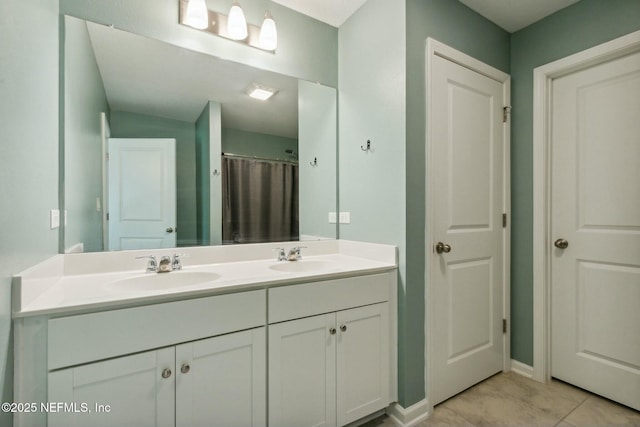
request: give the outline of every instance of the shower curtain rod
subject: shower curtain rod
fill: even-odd
[[[271,158],[262,157],[246,155],[230,153],[222,152],[222,156],[231,157],[242,158],[260,161],[275,162],[298,164],[298,160],[289,159]]]

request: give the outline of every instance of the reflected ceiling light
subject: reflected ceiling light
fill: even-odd
[[[189,0],[187,6],[185,21],[185,24],[198,29],[206,29],[209,25],[208,14],[208,10],[206,5],[205,0]]]
[[[207,10],[205,0],[178,0],[180,7],[179,23],[190,27],[195,28],[269,52],[274,53],[277,46],[277,33],[275,21],[268,10],[265,14],[265,18],[261,28],[255,25],[247,24],[238,0],[234,0],[228,16],[211,10]]]
[[[269,10],[265,14],[264,20],[260,30],[259,42],[261,47],[266,50],[275,50],[277,47],[277,27]]]
[[[248,34],[247,27],[247,23],[242,9],[238,1],[234,0],[228,16],[228,34],[231,39],[236,40],[243,40],[247,38]]]
[[[263,101],[268,99],[274,95],[278,90],[274,89],[255,83],[253,83],[247,88],[246,93],[251,97]]]

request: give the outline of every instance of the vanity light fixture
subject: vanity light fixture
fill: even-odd
[[[244,13],[238,1],[234,0],[229,13],[228,20],[228,33],[230,38],[234,40],[243,40],[247,38],[248,34],[247,27],[247,23],[245,18]]]
[[[259,42],[263,49],[270,50],[275,50],[277,47],[277,28],[270,11],[266,11],[263,23],[261,27],[260,32]]]
[[[206,4],[206,0],[179,0],[180,9],[179,23],[194,28],[204,31],[257,48],[274,53],[277,46],[277,31],[275,22],[270,12],[266,13],[261,27],[247,23],[242,8],[237,0],[233,0],[228,16],[214,11],[208,10]]]
[[[255,83],[253,83],[247,88],[246,93],[251,97],[260,100],[264,101],[268,99],[274,95],[277,91],[277,90]]]
[[[186,15],[184,19],[186,25],[199,29],[205,29],[209,26],[208,11],[205,0],[189,0],[186,10]]]

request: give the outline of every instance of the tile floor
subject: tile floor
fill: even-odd
[[[517,374],[511,372],[498,374],[436,406],[431,416],[415,427],[450,426],[550,426],[566,427],[599,426],[640,426],[640,412],[631,409],[562,382],[554,380],[549,384],[542,384]],[[394,427],[392,420],[384,416],[365,424],[366,427]]]

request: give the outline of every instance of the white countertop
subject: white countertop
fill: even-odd
[[[37,265],[14,277],[13,288],[13,318],[41,315],[63,315],[163,302],[239,291],[384,272],[397,268],[397,254],[394,246],[335,240],[225,246],[58,255]],[[177,252],[182,254],[183,270],[166,273],[145,273],[146,260],[135,260],[140,255],[170,255]],[[304,245],[301,261],[277,261],[274,250],[278,247],[290,248],[299,244]],[[154,289],[146,289],[148,282]],[[181,282],[179,286],[172,285]]]

